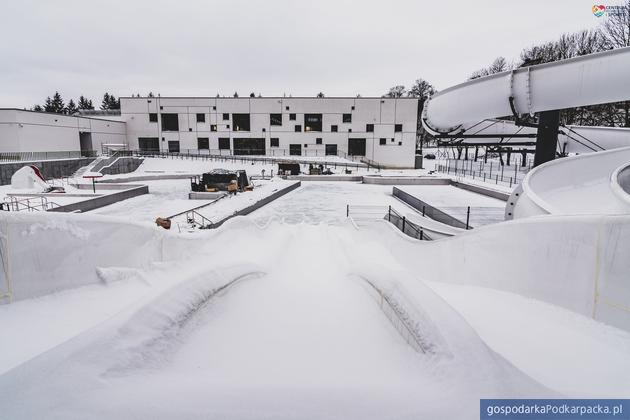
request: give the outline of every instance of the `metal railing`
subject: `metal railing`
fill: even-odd
[[[85,151],[59,151],[37,152],[0,152],[0,162],[32,161],[51,160],[59,159],[78,158],[86,157],[89,158],[97,156],[97,152],[93,150],[89,150]]]
[[[48,201],[47,197],[40,196],[36,197],[29,197],[19,198],[15,196],[4,197],[4,202],[0,204],[0,209],[7,211],[46,211],[61,206],[54,202]]]
[[[391,223],[408,236],[420,240],[432,240],[424,228],[410,221],[404,216],[395,211],[391,206],[357,205],[348,205],[346,207],[346,217],[351,218],[358,224],[380,220],[386,220]]]
[[[467,177],[485,182],[492,182],[498,185],[500,182],[511,187],[520,183],[531,169],[531,162],[523,166],[516,163],[509,165],[501,165],[500,162],[492,162],[487,163],[482,161],[475,162],[472,160],[448,160],[444,163],[436,164],[435,169],[439,172],[456,175],[455,176]]]
[[[287,158],[278,156],[244,155],[238,155],[218,153],[203,153],[205,150],[186,149],[188,150],[177,152],[171,152],[152,150],[135,150],[117,151],[119,156],[153,157],[171,159],[185,159],[243,163],[252,162],[261,162],[275,164],[282,162],[290,162],[305,165],[323,165],[326,167],[340,168],[357,170],[362,169],[379,171],[385,167],[377,163],[351,162],[346,162],[335,160],[315,160],[300,159],[287,155]]]

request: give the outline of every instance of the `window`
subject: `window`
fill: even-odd
[[[395,126],[394,131],[397,132],[402,132],[403,130],[403,125],[401,124],[395,124]]]
[[[351,110],[355,110],[355,106],[353,106],[355,105],[351,106]]]
[[[366,124],[366,132],[374,132],[374,124]]]
[[[317,145],[321,145],[322,143],[322,138],[316,138],[316,143]]]
[[[288,107],[287,105],[285,109],[288,111],[290,109],[289,105]]]
[[[219,149],[222,150],[229,150],[230,148],[230,139],[228,138],[219,138],[218,141]]]
[[[402,146],[402,141],[399,141],[398,144],[400,146]]]
[[[210,126],[210,131],[215,132],[217,131],[217,126],[218,125],[214,124]]]
[[[351,123],[352,121],[352,114],[343,114],[343,123]]]
[[[331,125],[331,132],[338,132],[338,126],[336,125]]]
[[[297,120],[296,119],[296,115],[295,113],[291,113],[290,115],[289,113],[289,119],[293,121]]]
[[[215,112],[216,110],[216,106],[213,106],[212,108]]]
[[[350,134],[352,132],[352,128],[349,128],[348,131]]]
[[[198,149],[201,150],[209,150],[209,138],[200,138],[202,137],[198,138]]]
[[[326,145],[325,146],[325,153],[327,156],[330,155],[337,155],[337,144],[328,144]]]
[[[223,120],[229,120],[229,114],[227,113],[223,113]]]
[[[178,114],[170,113],[163,113],[162,115],[161,113],[162,130],[165,131],[179,131],[178,116]]]
[[[158,118],[157,113],[149,113],[149,122],[156,123],[158,122]]]
[[[379,144],[382,145],[386,145],[386,138],[380,138]]]
[[[366,139],[362,138],[348,138],[348,155],[355,156],[366,156]]]
[[[274,113],[270,114],[270,125],[273,126],[281,126],[282,124],[282,114],[277,113]]]
[[[304,144],[304,148],[308,148],[308,144]]]
[[[270,147],[279,147],[279,138],[270,138]]]
[[[168,141],[168,149],[169,153],[179,153],[180,151],[180,142],[178,141]]]
[[[302,129],[301,125],[295,125],[295,132],[301,132],[302,130]]]
[[[289,147],[289,155],[301,155],[301,144],[290,144]]]
[[[228,129],[230,129],[230,125],[228,123],[226,126],[226,129],[230,130]]]
[[[304,114],[304,128],[306,132],[315,131],[322,132],[322,114]]]
[[[250,131],[250,114],[236,114],[232,114],[233,131]]]
[[[201,113],[197,113],[196,115],[196,119],[197,123],[204,123],[205,121],[205,114]]]

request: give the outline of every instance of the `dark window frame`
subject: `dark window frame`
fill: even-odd
[[[387,143],[387,139],[385,138],[380,138],[379,141],[379,145],[386,145]]]
[[[282,126],[282,113],[270,113],[270,126]]]
[[[395,124],[394,131],[395,132],[402,132],[403,130],[403,124]]]
[[[243,132],[241,131],[249,132],[251,128],[251,118],[249,113],[232,113],[232,124],[233,128],[232,131]]]
[[[175,132],[179,131],[179,115],[175,113],[161,113],[161,127],[162,131],[171,131]]]
[[[342,116],[342,122],[345,123],[352,123],[352,114],[350,113],[344,113]]]
[[[270,147],[279,147],[279,138],[270,138]]]
[[[220,138],[222,137],[218,138],[218,149],[221,150],[230,150],[230,139],[231,138],[227,137]]]
[[[302,132],[302,126],[300,124],[296,124],[294,127],[295,132]]]
[[[207,137],[198,137],[197,140],[197,149],[200,150],[209,150],[209,138]]]
[[[197,113],[196,116],[196,122],[199,123],[205,123],[206,120],[205,115],[204,113]]]
[[[229,113],[223,113],[222,116],[223,120],[225,121],[229,120]]]
[[[366,124],[366,132],[374,132],[374,124]]]
[[[322,132],[323,122],[323,114],[319,113],[315,114],[316,113],[311,113],[307,114],[304,114],[304,132]]]
[[[152,123],[157,123],[158,121],[158,114],[156,113],[149,113],[149,122]]]
[[[338,125],[331,125],[331,132],[338,132]]]
[[[295,113],[290,113],[289,116],[289,120],[291,121],[295,121],[297,120],[296,115]]]

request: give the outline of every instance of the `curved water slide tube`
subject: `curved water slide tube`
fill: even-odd
[[[426,129],[432,132],[447,133],[455,133],[486,119],[512,115],[516,113],[520,115],[528,114],[532,115],[537,112],[622,101],[630,99],[630,84],[627,79],[630,72],[630,47],[618,49],[555,62],[520,68],[469,81],[443,90],[431,97],[424,105],[422,120]]]
[[[627,81],[630,73],[630,47],[566,60],[513,70],[470,81],[444,90],[428,100],[423,111],[423,124],[429,131],[441,133],[459,133],[485,119],[514,114],[522,114],[629,100],[630,96],[630,85]],[[605,148],[596,139],[592,139],[591,148],[599,153],[576,156],[547,163],[530,172],[522,184],[517,187],[510,198],[506,210],[506,219],[545,214],[617,214],[630,213],[630,197],[627,191],[620,183],[629,171],[625,168],[630,164],[630,148],[614,149],[602,152]],[[614,146],[624,144],[625,130],[613,130],[590,129],[590,137],[598,137]],[[510,128],[504,124],[503,129]]]
[[[549,214],[630,214],[630,147],[580,155],[552,161],[533,169],[519,186],[513,192],[506,207],[506,219],[510,219]]]

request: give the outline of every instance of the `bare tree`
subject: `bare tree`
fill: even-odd
[[[478,70],[474,72],[470,75],[469,80],[471,80],[502,72],[513,68],[513,65],[508,63],[504,57],[497,57],[492,63],[491,65],[485,68]]]
[[[418,98],[418,106],[416,140],[416,149],[421,151],[425,143],[431,139],[431,135],[424,129],[421,118],[425,102],[431,96],[436,93],[436,89],[430,83],[419,77],[414,83],[407,93],[408,97]]]
[[[606,17],[601,26],[607,48],[620,48],[630,46],[630,0],[626,0],[625,4],[615,9],[613,13],[609,13]]]
[[[405,95],[406,91],[406,88],[402,85],[397,85],[391,88],[390,88],[388,92],[384,95],[384,97],[395,98],[399,98]]]

